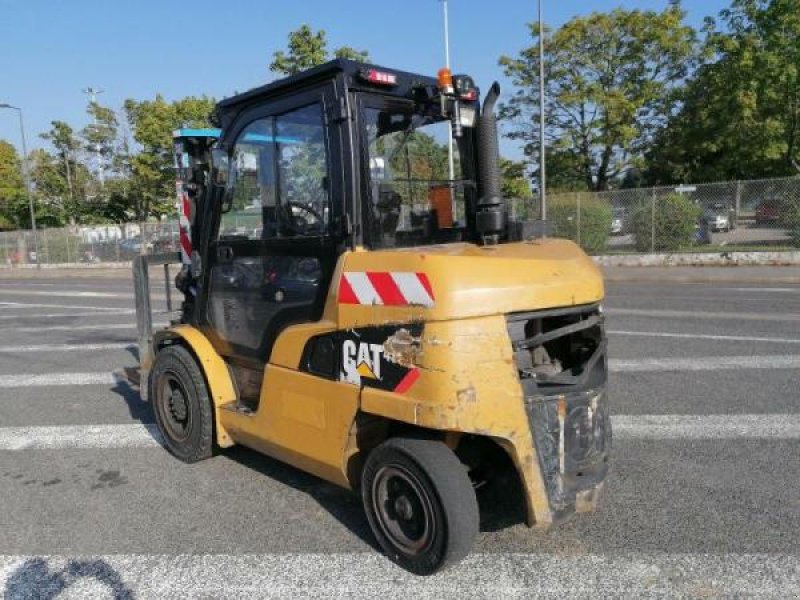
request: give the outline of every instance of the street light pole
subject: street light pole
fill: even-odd
[[[41,268],[41,261],[39,252],[36,222],[33,199],[33,189],[31,183],[27,149],[23,117],[22,109],[2,102],[0,109],[5,108],[17,111],[19,120],[20,133],[22,146],[22,166],[24,182],[29,202],[29,207],[31,223],[31,227],[33,232],[34,244],[37,268]]]
[[[448,70],[450,69],[449,29],[448,4],[448,0],[442,0],[443,8],[444,34],[445,58],[445,65]],[[449,180],[451,184],[455,177],[454,172],[453,139],[452,128],[448,127],[448,172]]]
[[[547,219],[546,188],[545,119],[545,93],[544,70],[544,31],[542,7],[542,0],[538,0],[539,42],[539,99],[540,121],[540,188],[541,218],[545,223]]]

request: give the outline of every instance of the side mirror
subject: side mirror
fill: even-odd
[[[217,189],[216,193],[221,202],[221,211],[225,213],[231,210],[233,194],[230,172],[230,160],[227,151],[221,148],[214,148],[212,151],[212,176],[213,182]]]
[[[230,166],[229,161],[229,157],[227,151],[221,148],[213,148],[211,154],[212,162],[213,184],[224,187],[228,184]]]

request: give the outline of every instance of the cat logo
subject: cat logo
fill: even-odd
[[[362,378],[374,380],[381,380],[381,364],[383,349],[382,344],[371,344],[347,339],[343,343],[342,348],[343,370],[341,374],[341,380],[360,385]]]

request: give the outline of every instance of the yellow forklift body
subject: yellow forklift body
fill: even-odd
[[[258,409],[252,413],[235,410],[236,391],[228,368],[202,332],[184,324],[171,328],[172,334],[181,337],[192,349],[204,369],[215,407],[218,444],[224,447],[237,441],[340,485],[350,487],[349,460],[359,451],[357,416],[360,412],[430,430],[490,437],[508,452],[518,471],[526,497],[529,523],[547,527],[553,519],[506,324],[507,313],[584,305],[600,302],[604,296],[600,269],[570,241],[552,239],[481,247],[469,244],[454,244],[393,250],[345,252],[338,261],[321,321],[288,327],[278,337],[265,370]],[[312,337],[337,331],[375,326],[401,326],[415,322],[424,324],[424,332],[412,357],[402,358],[419,373],[412,387],[401,392],[355,385],[349,381],[331,380],[301,371],[301,360],[307,343]],[[346,272],[425,272],[435,301],[429,306],[341,303],[340,281]]]

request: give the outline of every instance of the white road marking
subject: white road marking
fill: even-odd
[[[734,439],[800,439],[800,414],[744,414],[740,415],[611,415],[614,440],[646,439],[653,440],[671,440],[680,439],[703,440]],[[15,451],[29,449],[51,449],[144,448],[157,446],[161,439],[155,424],[115,424],[111,425],[88,425],[0,427],[0,451]]]
[[[128,329],[135,330],[138,326],[134,323],[111,323],[107,324],[75,325],[58,325],[39,327],[0,327],[0,333],[5,331],[22,332],[39,332],[62,331],[100,330],[109,330]],[[154,324],[154,327],[163,327],[163,324],[159,326]]]
[[[26,290],[22,288],[7,288],[0,286],[0,294],[4,294],[16,296],[36,296],[59,297],[96,298],[134,299],[135,296],[133,292],[84,291],[80,291],[72,289],[66,290]],[[165,293],[155,293],[151,292],[151,299],[166,299]],[[165,286],[157,284],[151,285],[151,290],[156,289],[163,290]],[[173,298],[180,294],[178,290],[172,289]]]
[[[48,308],[71,309],[83,310],[102,311],[109,311],[116,312],[123,311],[127,313],[134,313],[135,309],[115,307],[102,307],[96,306],[74,305],[48,304],[10,302],[0,301],[0,308],[20,309],[37,308]]]
[[[117,342],[113,343],[91,343],[69,344],[45,344],[33,345],[11,346],[0,346],[0,353],[12,354],[21,353],[46,352],[63,352],[108,350],[125,349],[132,349],[136,348],[136,344],[129,342]]]
[[[615,372],[646,372],[669,371],[698,371],[742,369],[793,369],[800,368],[800,355],[751,355],[747,356],[727,356],[676,358],[609,359],[609,370]]]
[[[680,338],[695,339],[703,339],[723,341],[736,341],[759,342],[777,343],[800,344],[800,339],[792,338],[759,337],[743,336],[715,335],[690,333],[652,332],[636,331],[614,330],[609,330],[608,334],[613,335],[649,337]]]
[[[800,368],[800,355],[775,355],[771,356],[732,356],[681,358],[609,359],[609,371],[616,372],[704,371],[711,370],[750,369],[791,369]],[[44,386],[114,384],[118,376],[112,373],[96,372],[82,372],[78,373],[57,373],[26,375],[0,375],[0,388]],[[126,347],[132,344],[120,343],[114,347]]]
[[[725,287],[721,288],[716,288],[722,290],[739,291],[752,292],[775,293],[800,293],[800,287],[791,288],[773,287],[757,288],[759,287]]]
[[[77,372],[71,373],[24,374],[10,375],[0,375],[0,388],[55,386],[98,385],[115,385],[120,379],[124,381],[124,377],[110,372]]]
[[[793,322],[800,321],[800,313],[782,313],[722,312],[686,311],[679,310],[655,309],[617,308],[605,308],[604,312],[609,315],[654,317],[661,318],[722,320],[730,319],[754,321],[768,321]]]
[[[800,414],[741,414],[701,415],[615,415],[611,417],[614,437],[620,439],[679,439],[683,440],[728,439],[800,439]]]
[[[16,314],[10,315],[6,314],[0,315],[0,320],[33,319],[58,318],[67,318],[91,316],[96,317],[98,316],[96,312],[78,312],[74,313],[36,313]],[[122,315],[129,315],[135,312],[133,309],[118,309],[116,310],[103,312],[103,316]],[[0,308],[3,308],[2,304],[0,302]]]
[[[735,597],[784,598],[800,596],[800,556],[782,553],[719,554],[635,553],[583,554],[508,553],[472,554],[448,571],[429,577],[418,577],[401,569],[375,551],[361,553],[193,554],[171,555],[119,554],[84,556],[0,556],[0,583],[10,600],[41,597],[46,591],[47,597],[94,598],[255,598],[418,598],[423,600],[445,598],[677,598]]]
[[[0,287],[0,294],[35,296],[83,297],[110,298],[133,298],[133,293],[120,293],[108,292],[86,291],[78,291],[73,289],[67,290],[33,290],[21,288],[12,288]]]
[[[34,426],[30,427],[0,427],[0,451],[16,451],[30,449],[54,449],[77,448],[84,449],[109,448],[154,447],[160,444],[161,437],[155,424],[119,424],[113,425]]]

